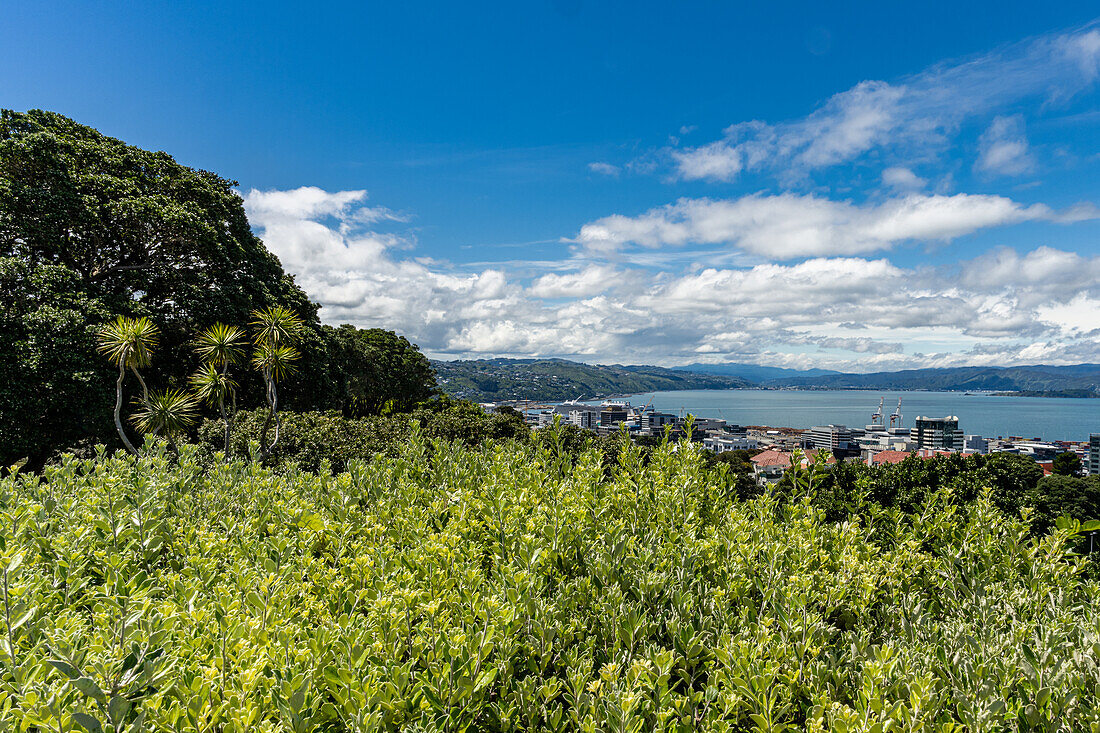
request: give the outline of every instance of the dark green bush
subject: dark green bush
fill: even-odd
[[[1027,497],[1027,503],[1035,509],[1031,524],[1037,532],[1045,533],[1052,528],[1059,517],[1064,516],[1083,522],[1100,518],[1100,476],[1092,476],[1085,478],[1057,475],[1043,477]]]
[[[393,453],[409,437],[412,421],[418,421],[424,436],[476,446],[486,441],[528,440],[530,431],[517,412],[486,414],[477,405],[445,399],[409,413],[350,419],[335,411],[319,412],[286,412],[281,415],[282,424],[278,443],[267,463],[274,466],[287,466],[292,463],[305,470],[317,471],[326,460],[333,471],[343,471],[353,459],[367,460],[379,453]],[[230,443],[230,455],[237,457],[248,457],[250,442],[258,441],[267,413],[266,409],[238,412]],[[197,440],[211,454],[222,449],[222,427],[220,421],[208,420],[199,427]]]

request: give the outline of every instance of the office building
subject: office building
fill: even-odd
[[[914,426],[910,431],[910,439],[917,449],[961,451],[963,447],[963,433],[958,426],[958,419],[955,415],[941,418],[934,418],[918,416],[915,421]]]
[[[575,409],[569,412],[569,422],[581,428],[594,431],[599,423],[599,411],[590,409]]]
[[[815,426],[804,434],[804,444],[807,449],[828,450],[846,450],[852,441],[852,432],[844,425],[831,425]]]
[[[971,454],[989,454],[989,446],[988,442],[983,436],[977,435],[966,435],[963,439],[962,453]]]
[[[662,431],[665,425],[673,425],[676,421],[676,416],[670,413],[648,412],[642,412],[640,420],[640,428],[644,431]]]
[[[1094,433],[1090,435],[1087,466],[1089,476],[1100,476],[1100,433]]]
[[[627,420],[628,414],[626,407],[614,406],[610,406],[603,408],[599,414],[599,424],[602,426],[612,426]]]
[[[710,437],[704,438],[703,443],[704,448],[715,453],[720,453],[738,450],[754,450],[758,448],[758,443],[755,439],[751,439],[746,437],[722,437]]]

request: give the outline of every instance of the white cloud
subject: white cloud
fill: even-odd
[[[682,151],[673,151],[672,154],[678,165],[680,176],[689,179],[698,179],[733,180],[744,168],[743,151],[737,146],[726,141],[717,141],[700,147]]]
[[[1009,248],[993,250],[963,264],[959,276],[960,285],[972,291],[1002,294],[1023,299],[1026,305],[1035,305],[1045,302],[1060,302],[1079,293],[1100,292],[1100,257],[1084,257],[1078,254],[1049,247],[1039,247],[1023,255]]]
[[[621,170],[618,166],[604,162],[592,162],[588,164],[589,170],[598,174],[607,176],[616,177],[620,174]]]
[[[801,119],[771,124],[758,121],[736,124],[726,129],[723,138],[697,147],[670,151],[680,178],[730,181],[746,170],[772,170],[784,178],[797,178],[815,169],[852,161],[875,149],[921,155],[937,150],[966,120],[993,115],[1022,100],[1038,98],[1047,103],[1061,103],[1092,85],[1100,75],[1100,30],[1090,27],[1066,33],[1044,36],[982,56],[941,64],[892,84],[870,79],[832,97],[820,108]]]
[[[1017,363],[1040,352],[1047,361],[1100,360],[1100,340],[1086,331],[1100,298],[1100,259],[1044,247],[1023,253],[1003,249],[946,269],[902,268],[883,258],[821,256],[795,263],[663,272],[590,261],[569,269],[565,263],[550,263],[523,277],[500,265],[470,271],[414,257],[408,237],[378,234],[354,223],[367,198],[358,191],[322,195],[294,192],[250,192],[245,199],[254,226],[311,298],[321,303],[324,321],[394,329],[431,354],[445,356],[560,356],[607,362],[675,364],[701,360],[736,360],[787,366],[825,366],[863,371],[925,365],[976,363]],[[900,231],[955,232],[958,226],[919,213],[919,202],[887,202],[877,207],[842,206],[843,225],[879,241]],[[815,200],[827,221],[835,219],[834,202]],[[726,226],[720,222],[690,224],[701,231]]]
[[[891,131],[901,124],[904,112],[900,106],[906,90],[881,82],[868,81],[832,98],[823,109],[812,115],[813,122],[800,132],[806,137],[800,138],[795,133],[780,142],[780,146],[798,149],[795,161],[808,168],[828,166],[848,160],[888,141]]]
[[[682,199],[673,204],[652,209],[636,217],[614,215],[583,225],[576,241],[589,252],[611,253],[630,243],[650,248],[689,244],[726,245],[774,260],[811,256],[866,253],[884,250],[904,241],[947,241],[982,229],[1032,220],[1060,220],[1061,215],[1041,204],[1027,206],[1001,196],[958,194],[953,196],[913,194],[863,206],[807,195],[787,193],[773,196],[755,195],[730,200]]]
[[[1094,339],[1100,336],[1100,297],[1091,297],[1083,292],[1078,292],[1069,302],[1038,305],[1036,312],[1038,320],[1056,327],[1064,334],[1072,336],[1081,336]]]
[[[1009,117],[996,117],[980,139],[980,154],[974,169],[985,173],[1010,176],[1019,175],[1031,171],[1035,166],[1024,131],[1024,124],[1022,116],[1016,115]]]
[[[549,273],[537,278],[532,285],[530,291],[533,296],[541,298],[586,297],[597,295],[611,289],[623,275],[610,266],[590,266],[580,271],[562,274]]]
[[[885,185],[897,191],[904,192],[919,190],[923,189],[927,184],[926,180],[918,176],[910,169],[903,167],[891,167],[884,170],[882,176],[882,180]]]
[[[290,220],[313,219],[328,216],[339,216],[345,214],[352,205],[366,200],[368,193],[364,190],[341,191],[331,193],[317,187],[300,187],[292,190],[282,190],[260,191],[253,188],[245,198],[248,214],[253,223],[262,226],[276,220]]]

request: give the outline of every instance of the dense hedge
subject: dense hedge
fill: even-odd
[[[267,464],[276,467],[295,466],[303,470],[318,471],[324,463],[332,470],[344,471],[352,460],[368,460],[378,453],[394,454],[407,440],[415,420],[426,437],[461,442],[470,447],[490,440],[529,439],[530,431],[519,414],[513,411],[488,415],[476,405],[444,398],[424,407],[405,413],[349,419],[334,411],[320,412],[286,412],[281,415],[282,426],[278,443]],[[251,443],[259,441],[267,410],[241,411],[235,418],[230,445],[230,456],[247,457],[251,455]],[[223,427],[219,421],[207,420],[198,429],[198,443],[210,454],[223,449]]]
[[[690,445],[660,446],[643,461],[640,449],[626,445],[608,476],[596,449],[578,453],[505,441],[470,449],[458,443],[433,442],[414,428],[393,454],[351,463],[349,472],[312,474],[229,460],[207,467],[187,445],[177,461],[162,453],[64,461],[40,474],[0,478],[2,561],[9,645],[0,654],[0,727],[10,730],[296,731],[427,730],[826,730],[853,731],[1040,730],[1085,731],[1100,727],[1100,588],[1080,575],[1081,561],[1068,550],[1066,528],[1036,540],[1020,520],[1006,516],[983,496],[960,506],[941,488],[914,515],[884,509],[865,521],[830,522],[805,496],[815,491],[801,478],[783,503],[771,495],[737,502]]]
[[[924,460],[913,456],[899,464],[871,467],[855,461],[819,467],[812,502],[831,521],[844,521],[856,515],[866,521],[884,508],[918,513],[931,497],[941,493],[958,506],[968,505],[987,489],[989,500],[1004,513],[1017,517],[1025,510],[1035,533],[1046,533],[1061,515],[1083,522],[1100,518],[1100,477],[1043,477],[1043,470],[1029,457],[1000,453],[986,456],[957,454]],[[515,411],[487,414],[471,403],[443,398],[409,413],[351,419],[334,412],[284,413],[281,441],[266,465],[278,468],[294,467],[315,472],[325,465],[336,471],[345,470],[351,460],[369,460],[377,453],[395,454],[409,437],[414,421],[426,437],[458,441],[470,447],[502,441],[514,441],[563,453],[575,459],[589,449],[599,454],[604,473],[610,476],[620,453],[631,440],[621,433],[600,436],[568,424],[536,431],[529,430]],[[703,452],[700,457],[706,471],[728,488],[729,495],[746,501],[764,493],[753,474],[750,451],[733,451],[719,455]],[[241,412],[237,420],[230,452],[233,457],[249,457],[249,442],[258,441],[266,411]],[[198,432],[199,442],[208,457],[223,448],[220,422],[206,421]],[[661,445],[662,439],[650,439],[636,448],[644,464]],[[778,499],[786,500],[796,492],[788,477],[773,488]]]

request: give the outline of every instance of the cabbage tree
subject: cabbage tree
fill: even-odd
[[[254,331],[252,365],[261,373],[265,386],[265,395],[269,412],[261,433],[261,458],[267,458],[274,449],[279,439],[281,423],[278,413],[278,401],[277,384],[294,371],[301,354],[295,346],[305,325],[298,316],[286,308],[276,306],[265,309],[253,311],[251,325]],[[269,444],[267,437],[273,421],[276,433]]]
[[[183,390],[175,389],[155,393],[145,399],[140,410],[133,416],[133,420],[139,429],[144,433],[155,436],[162,433],[170,440],[174,438],[193,424],[197,418],[198,405],[194,397]]]
[[[218,323],[206,329],[197,336],[194,348],[203,363],[191,377],[190,382],[199,399],[217,407],[224,427],[224,451],[228,453],[233,420],[237,407],[237,384],[229,373],[229,367],[241,361],[246,354],[247,336],[241,328]]]
[[[140,452],[129,439],[122,424],[121,413],[123,398],[123,385],[127,370],[133,374],[141,385],[143,404],[148,405],[149,400],[148,389],[138,369],[149,365],[153,351],[158,343],[159,333],[158,327],[146,317],[134,318],[120,316],[99,331],[97,349],[120,369],[116,383],[116,400],[113,414],[115,426],[126,449],[137,456]]]

